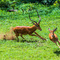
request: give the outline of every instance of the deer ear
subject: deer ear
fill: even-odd
[[[52,31],[56,31],[58,29],[56,28]]]
[[[48,29],[50,31],[51,31],[49,27]]]

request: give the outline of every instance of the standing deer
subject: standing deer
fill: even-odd
[[[21,35],[27,35],[28,34],[32,36],[37,36],[44,40],[47,40],[45,39],[36,33],[35,31],[38,29],[41,31],[42,30],[39,24],[41,21],[41,19],[38,13],[37,11],[37,13],[39,18],[39,22],[37,24],[37,22],[32,20],[30,17],[30,16],[29,14],[29,18],[32,22],[33,24],[34,25],[30,27],[28,26],[17,26],[13,28],[13,30],[18,40],[16,41],[20,41],[19,40],[18,36],[20,35],[23,39],[25,38]],[[33,34],[34,33],[36,34]]]
[[[57,43],[57,41],[60,45],[60,41],[59,41],[57,36],[54,32],[58,29],[56,28],[52,30],[48,29],[50,31],[49,36],[50,40],[53,42],[60,48],[60,47]]]

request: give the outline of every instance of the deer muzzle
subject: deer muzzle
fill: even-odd
[[[43,29],[39,28],[40,31],[43,31],[41,30]]]

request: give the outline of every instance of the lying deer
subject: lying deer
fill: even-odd
[[[60,41],[59,41],[57,36],[54,32],[58,29],[57,28],[52,30],[49,29],[50,32],[49,35],[50,40],[53,42],[60,48],[60,47],[57,43],[57,41],[60,45]]]
[[[37,36],[44,40],[47,40],[45,39],[36,33],[35,31],[38,29],[41,31],[42,30],[39,24],[41,22],[41,18],[38,13],[38,10],[37,13],[39,18],[39,22],[34,21],[30,18],[30,14],[29,17],[29,18],[32,22],[33,24],[34,25],[30,27],[28,26],[17,26],[13,28],[13,30],[18,40],[16,41],[19,41],[18,35],[19,37],[19,35],[24,39],[23,35],[27,35],[28,34],[32,36]],[[36,34],[33,34],[34,33]]]

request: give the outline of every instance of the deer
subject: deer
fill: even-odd
[[[38,10],[37,12],[39,19],[39,21],[37,22],[31,19],[30,14],[29,15],[29,19],[32,21],[33,25],[34,26],[29,27],[31,26],[17,26],[13,28],[13,32],[14,32],[17,38],[18,43],[19,41],[18,35],[19,36],[20,36],[24,39],[23,35],[28,35],[26,34],[33,36],[37,36],[43,40],[47,40],[46,39],[42,37],[36,32],[35,32],[37,29],[41,31],[42,31],[42,30],[39,24],[40,24],[41,20],[41,18],[38,13]],[[33,34],[34,33],[36,34]]]
[[[57,36],[54,32],[58,29],[56,28],[52,30],[51,31],[49,27],[48,29],[50,31],[49,35],[49,39],[53,42],[60,48],[59,44],[60,46],[60,41],[59,41]],[[59,45],[57,43],[58,41]]]

